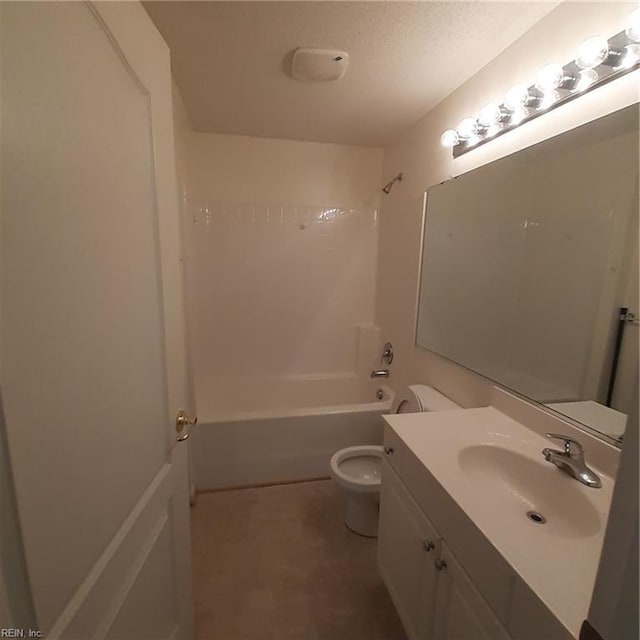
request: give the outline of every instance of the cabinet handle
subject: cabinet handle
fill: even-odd
[[[423,545],[425,552],[429,552],[435,548],[435,546],[433,542],[429,540],[425,539],[424,541],[423,539]]]
[[[439,571],[446,569],[447,565],[445,560],[437,559],[434,564],[435,564],[436,569]]]
[[[384,447],[384,453],[388,455],[392,454],[394,451],[395,450],[391,447]]]

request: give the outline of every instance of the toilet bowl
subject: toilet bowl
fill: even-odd
[[[345,522],[347,527],[359,534],[370,537],[377,537],[377,527],[383,451],[383,446],[355,446],[339,450],[332,457],[330,463],[332,474],[335,480],[347,492],[347,510]]]
[[[333,479],[346,491],[347,505],[345,522],[347,527],[358,534],[369,537],[377,537],[380,489],[382,476],[382,460],[385,452],[382,446],[361,445],[349,447],[339,450],[331,457],[330,466]],[[392,413],[403,413],[459,409],[458,405],[431,387],[424,385],[412,385],[396,396]]]

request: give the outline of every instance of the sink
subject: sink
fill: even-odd
[[[586,495],[584,487],[569,475],[544,460],[540,454],[540,462],[517,450],[494,444],[478,444],[462,448],[458,453],[458,462],[465,476],[477,489],[488,494],[494,507],[503,510],[502,517],[517,518],[526,526],[537,527],[546,533],[567,538],[577,538],[588,537],[600,532],[603,526],[600,515]],[[540,513],[546,522],[539,522],[535,516],[531,519],[526,517],[528,512]],[[587,487],[586,491],[597,491]]]

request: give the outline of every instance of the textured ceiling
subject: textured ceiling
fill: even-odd
[[[558,4],[554,2],[352,2],[312,1],[289,2],[177,1],[144,2],[146,9],[171,48],[173,72],[195,129],[201,131],[373,146],[386,146]],[[341,80],[331,83],[306,83],[292,79],[286,74],[288,54],[297,47],[320,47],[346,50],[350,56],[349,70]]]

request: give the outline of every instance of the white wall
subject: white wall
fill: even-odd
[[[376,264],[378,195],[381,184],[382,150],[370,148],[190,132],[186,136],[189,171],[189,198],[185,237],[191,353],[197,393],[215,393],[217,379],[228,378],[353,375],[357,371],[362,340],[371,342],[372,330],[359,330],[373,325]]]
[[[474,114],[486,102],[500,99],[512,84],[532,81],[537,69],[546,63],[556,61],[563,63],[573,58],[576,46],[591,33],[613,34],[621,30],[635,3],[566,2],[551,12],[522,37],[425,116],[400,139],[385,151],[383,175],[392,175],[402,170],[406,178],[382,201],[378,263],[376,317],[385,337],[393,342],[397,354],[393,366],[393,385],[415,382],[430,382],[463,406],[480,406],[488,403],[490,382],[414,345],[414,337],[420,257],[420,243],[423,193],[429,187],[455,174],[468,170],[540,140],[637,101],[638,72],[609,84],[522,127],[452,162],[451,151],[442,148],[439,139],[442,131],[455,126],[463,117]]]

